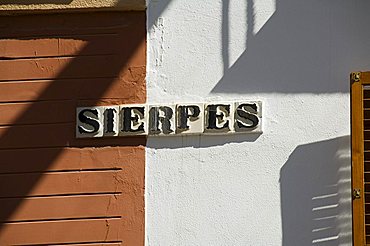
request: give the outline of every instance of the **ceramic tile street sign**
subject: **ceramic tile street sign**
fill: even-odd
[[[166,136],[177,135],[223,134],[242,133],[262,133],[262,103],[259,101],[249,101],[243,102],[238,102],[197,103],[191,103],[151,105],[141,104],[130,105],[79,107],[76,111],[76,137],[81,138],[144,135]]]

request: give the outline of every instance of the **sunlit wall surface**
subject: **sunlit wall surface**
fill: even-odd
[[[369,33],[365,31],[370,21],[367,11],[370,7],[369,2],[285,0],[267,1],[258,0],[216,1],[177,0],[155,1],[148,1],[148,39],[147,84],[148,102],[190,102],[246,100],[261,100],[263,104],[263,134],[253,135],[196,136],[163,138],[149,136],[146,157],[146,245],[351,245],[350,144],[349,75],[351,71],[370,69]]]

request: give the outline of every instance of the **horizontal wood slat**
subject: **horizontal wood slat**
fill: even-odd
[[[364,89],[363,92],[363,98],[364,100],[369,99],[370,99],[370,90],[366,89]]]
[[[0,59],[9,58],[25,58],[50,57],[84,55],[104,55],[116,53],[119,51],[117,45],[117,34],[98,34],[96,35],[86,35],[67,37],[44,38],[34,39],[0,39]]]
[[[14,224],[3,224],[1,228],[0,241],[1,245],[37,244],[38,245],[43,244],[62,243],[85,242],[121,241],[122,233],[122,223],[120,219],[96,219],[95,220],[65,221],[38,222]]]
[[[121,171],[96,171],[92,172],[77,172],[55,173],[49,173],[37,174],[33,173],[23,174],[5,174],[0,176],[0,197],[12,197],[35,196],[53,195],[72,194],[97,193],[108,193],[121,192],[124,181],[124,178]],[[30,187],[34,187],[31,190]]]
[[[370,109],[370,101],[368,98],[367,100],[363,100],[363,107],[366,109]]]
[[[364,164],[364,171],[363,178],[365,194],[365,200],[364,198],[365,205],[364,210],[365,208],[365,231],[366,243],[369,243],[370,227],[370,170],[370,131],[370,90],[364,88],[363,93],[363,121],[362,119],[363,124],[364,134],[363,138]],[[361,117],[358,118],[361,119]]]
[[[365,204],[365,214],[370,214],[370,204]]]
[[[370,120],[364,120],[364,130],[370,130]]]
[[[0,174],[9,173],[32,172],[56,171],[61,170],[83,170],[117,168],[122,168],[131,163],[135,164],[137,161],[137,156],[144,155],[144,147],[102,147],[100,148],[57,148],[35,149],[4,150],[0,150]]]
[[[363,136],[365,141],[369,141],[370,139],[370,130],[367,130],[363,132],[364,136]]]
[[[370,203],[370,193],[365,193],[365,203]],[[368,188],[369,188],[369,184],[365,184],[365,189]]]
[[[364,176],[365,184],[369,182],[370,182],[370,173],[366,172],[365,171]]]
[[[370,152],[365,152],[364,155],[364,160],[366,161],[370,161]]]

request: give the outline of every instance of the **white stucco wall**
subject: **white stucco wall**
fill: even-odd
[[[370,2],[363,0],[354,2],[342,0],[232,0],[203,1],[195,0],[151,0],[148,4],[148,71],[147,75],[148,103],[196,102],[238,100],[263,100],[263,113],[264,133],[259,135],[190,136],[182,137],[149,137],[146,158],[146,245],[283,245],[287,246],[324,245],[351,245],[350,142],[349,72],[360,70],[370,70],[370,34],[367,30],[370,23]]]

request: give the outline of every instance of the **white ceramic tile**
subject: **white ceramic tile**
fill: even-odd
[[[178,134],[202,134],[204,130],[204,104],[202,103],[184,103],[182,104],[177,104],[176,107],[176,117],[177,115],[176,122],[177,127],[176,132]]]
[[[262,103],[258,101],[253,101],[255,102],[236,102],[235,105],[235,113],[234,118],[235,116],[234,127],[236,132],[262,132]]]
[[[148,106],[144,104],[131,104],[129,105],[120,105],[120,115],[119,134],[120,136],[139,135],[148,135]]]
[[[78,107],[76,110],[76,137],[79,138],[99,137],[103,136],[103,108],[105,107]]]
[[[119,113],[120,107],[118,106],[106,106],[104,107],[103,108],[103,132],[103,136],[118,136],[119,129]]]
[[[231,133],[233,132],[234,108],[234,103],[226,102],[218,102],[216,103],[208,103],[204,105],[204,133],[211,134],[220,134]]]
[[[172,105],[149,105],[149,110],[148,123],[149,121],[148,127],[148,131],[150,135],[160,135],[158,136],[165,135],[171,135],[175,134],[176,130],[176,119],[175,121],[176,116],[175,105],[170,104]]]

